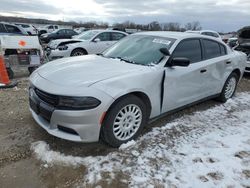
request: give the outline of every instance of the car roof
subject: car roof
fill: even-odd
[[[180,40],[191,38],[204,38],[216,40],[216,38],[214,37],[203,35],[197,34],[199,33],[195,34],[197,33],[180,32],[164,31],[150,31],[146,32],[139,32],[132,35],[146,35],[157,36],[161,37],[172,38]]]
[[[189,30],[185,32],[190,33],[197,33],[210,32],[218,34],[218,32],[211,30]]]
[[[121,33],[128,35],[128,33],[122,31],[114,30],[100,29],[94,29],[92,30],[87,30],[90,31],[98,31],[99,33],[102,32],[108,32]]]

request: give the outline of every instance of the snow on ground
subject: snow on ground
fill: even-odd
[[[117,178],[131,187],[190,187],[194,188],[207,187],[250,187],[250,93],[242,93],[225,103],[201,112],[197,112],[191,115],[187,115],[161,127],[154,128],[148,133],[136,140],[123,145],[116,151],[112,152],[105,156],[86,157],[66,156],[62,153],[51,150],[49,146],[43,141],[33,143],[31,147],[37,158],[47,165],[83,165],[89,170],[84,176],[84,185],[97,185],[99,181],[111,182]]]

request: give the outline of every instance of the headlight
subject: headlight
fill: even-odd
[[[66,109],[81,110],[92,109],[100,105],[102,103],[99,100],[93,97],[72,97],[60,96],[59,99],[58,108],[61,109]]]
[[[69,47],[65,45],[63,46],[59,46],[58,49],[61,50],[67,50],[68,48]]]

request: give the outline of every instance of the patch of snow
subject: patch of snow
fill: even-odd
[[[40,141],[32,144],[31,148],[38,159],[49,165],[57,164],[68,165],[84,165],[88,170],[84,177],[84,183],[92,185],[97,184],[100,180],[104,181],[101,174],[105,173],[105,181],[111,181],[114,179],[128,177],[129,187],[155,187],[155,185],[165,187],[190,187],[194,188],[207,187],[235,187],[250,186],[250,180],[242,175],[242,171],[246,169],[250,169],[250,93],[242,93],[225,103],[206,110],[194,113],[191,115],[186,115],[164,126],[154,128],[148,133],[139,138],[136,142],[132,141],[121,146],[119,150],[112,152],[105,156],[87,157],[66,156],[62,153],[56,151],[52,151],[47,143]],[[237,157],[236,153],[240,152],[247,153],[249,152],[249,156]],[[123,173],[124,177],[120,177]]]
[[[137,143],[133,140],[129,141],[127,143],[123,144],[119,147],[120,150],[124,150],[136,144]]]

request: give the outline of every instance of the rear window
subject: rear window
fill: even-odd
[[[121,39],[126,36],[125,34],[112,32],[111,34],[112,36],[112,41],[117,41]]]
[[[227,54],[226,47],[224,45],[220,44],[220,47],[221,55],[226,55]]]
[[[204,39],[203,41],[205,54],[205,58],[207,59],[216,58],[214,57],[219,57],[221,54],[221,49],[219,43],[216,42],[211,40],[206,40]]]

